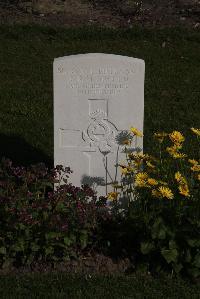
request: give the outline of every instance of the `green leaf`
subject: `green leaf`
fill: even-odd
[[[194,259],[193,265],[198,268],[200,268],[200,253],[197,253]]]
[[[67,209],[65,204],[62,202],[58,202],[57,206],[56,204],[56,209],[54,209],[58,212],[63,212],[67,210],[65,209]]]
[[[58,238],[62,235],[58,232],[48,232],[50,233],[46,233],[45,236],[47,240],[49,239],[53,239]]]
[[[188,263],[190,263],[192,259],[192,257],[189,249],[188,248],[185,254],[185,261]]]
[[[31,245],[31,249],[34,253],[35,252],[39,251],[40,247],[36,244],[32,243]]]
[[[173,268],[177,274],[181,272],[180,271],[183,269],[183,265],[181,264],[173,264]]]
[[[6,247],[0,247],[0,254],[1,254],[5,255],[6,253]]]
[[[177,245],[175,241],[174,240],[170,240],[169,243],[169,249],[177,249],[178,246]]]
[[[80,237],[81,248],[84,249],[87,245],[88,241],[88,237],[87,234],[82,234]]]
[[[3,262],[2,267],[4,270],[7,269],[11,268],[9,267],[12,266],[14,259],[10,258],[12,259],[7,259]]]
[[[166,233],[165,229],[161,228],[160,229],[157,234],[157,238],[163,240],[166,238]]]
[[[19,229],[24,230],[26,229],[26,226],[22,223],[20,223],[17,225]]]
[[[192,268],[188,269],[189,274],[195,278],[196,278],[200,277],[200,270],[197,268]]]
[[[170,249],[168,250],[161,250],[161,253],[163,257],[164,257],[168,264],[172,262],[176,262],[177,261],[178,253],[177,249]]]
[[[16,241],[18,242],[14,244],[10,247],[14,252],[19,252],[24,251],[24,240],[23,239],[20,239]]]
[[[54,252],[54,248],[50,246],[46,248],[45,249],[45,255],[52,255]]]
[[[64,243],[68,246],[70,246],[72,244],[72,240],[68,237],[64,237]]]
[[[200,247],[200,240],[198,239],[187,239],[187,243],[188,243],[190,247]]]
[[[48,218],[48,213],[45,211],[42,213],[43,215],[44,220],[47,220]]]
[[[141,245],[141,250],[142,254],[146,255],[147,254],[151,252],[154,248],[154,243],[152,242],[142,242]]]
[[[152,238],[155,239],[160,239],[162,240],[166,238],[166,228],[163,222],[162,218],[158,218],[154,223],[151,230]]]

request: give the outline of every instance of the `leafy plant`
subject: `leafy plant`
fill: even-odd
[[[185,138],[180,132],[174,131],[171,133],[155,133],[154,136],[158,141],[159,152],[154,156],[137,151],[133,152],[129,150],[134,139],[142,137],[142,134],[135,128],[131,128],[132,137],[126,139],[124,152],[128,163],[118,164],[121,171],[121,181],[113,185],[114,190],[107,197],[111,202],[115,212],[118,210],[118,215],[121,215],[121,222],[127,223],[127,227],[123,225],[123,239],[129,240],[123,245],[127,250],[129,255],[134,255],[138,265],[145,261],[154,272],[162,268],[178,273],[186,273],[195,277],[200,276],[199,258],[200,248],[200,203],[199,199],[200,189],[200,159],[199,152],[196,153],[196,157],[190,157],[183,151]],[[120,203],[124,198],[127,203],[126,208],[122,214],[120,211]],[[200,130],[192,128],[192,132],[196,135],[197,142],[200,136]]]
[[[58,166],[54,169],[49,171],[44,164],[33,165],[27,168],[21,167],[13,167],[11,161],[3,159],[0,166],[0,258],[0,262],[3,267],[7,267],[11,264],[19,265],[30,264],[36,260],[49,261],[65,260],[72,256],[76,256],[94,243],[99,223],[103,217],[107,217],[108,213],[105,204],[102,200],[98,200],[93,190],[86,185],[79,188],[68,183],[68,178],[71,171],[69,167]]]

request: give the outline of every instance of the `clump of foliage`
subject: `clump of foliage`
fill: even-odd
[[[135,128],[131,128],[130,132],[123,132],[115,139],[123,146],[126,162],[118,163],[117,167],[121,170],[121,180],[113,182],[113,192],[108,193],[107,198],[97,198],[96,194],[87,184],[77,188],[67,182],[71,171],[69,167],[58,166],[52,170],[48,170],[43,163],[27,167],[14,167],[10,160],[3,159],[0,164],[0,267],[30,265],[36,261],[47,262],[64,261],[94,249],[109,254],[113,257],[127,256],[132,259],[137,266],[145,265],[151,272],[157,272],[163,269],[175,273],[187,274],[196,278],[200,276],[200,152],[196,150],[196,155],[191,157],[184,149],[185,138],[181,132],[175,131],[168,133],[163,132],[155,133],[154,137],[159,149],[155,155],[145,154],[139,149],[137,139],[142,137],[142,133]],[[200,129],[191,128],[197,143],[200,137]]]
[[[200,153],[198,150],[195,157],[190,157],[184,151],[184,146],[185,138],[181,132],[175,131],[168,133],[163,132],[155,133],[154,136],[158,143],[158,153],[154,156],[137,151],[134,152],[130,150],[133,140],[143,136],[136,128],[131,128],[126,140],[122,140],[125,145],[124,152],[126,156],[126,163],[119,163],[118,167],[121,169],[121,181],[113,185],[114,191],[108,194],[108,198],[112,203],[114,211],[120,211],[120,202],[126,199],[127,205],[120,219],[113,226],[118,235],[118,244],[122,250],[133,256],[138,263],[145,262],[149,267],[155,271],[162,269],[167,269],[177,273],[186,273],[195,277],[200,277],[200,164]],[[200,136],[200,129],[191,128],[195,138],[195,142],[199,142]],[[116,249],[117,245],[109,232],[107,238],[111,239]]]
[[[30,265],[35,261],[64,261],[71,257],[75,257],[95,243],[99,223],[105,218],[110,216],[105,206],[105,201],[97,198],[92,189],[85,185],[80,188],[68,183],[68,178],[71,171],[69,167],[58,166],[54,169],[50,171],[42,164],[34,165],[27,168],[21,167],[13,167],[10,160],[3,159],[0,165],[0,266],[5,267],[12,265],[18,266],[23,265]]]

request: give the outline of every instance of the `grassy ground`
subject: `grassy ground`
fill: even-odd
[[[53,150],[53,100],[52,65],[54,57],[73,54],[92,52],[101,52],[125,55],[144,59],[146,63],[145,102],[145,118],[144,123],[145,137],[145,149],[152,150],[153,146],[150,137],[153,131],[179,129],[186,133],[191,126],[200,127],[200,99],[199,77],[200,71],[200,32],[180,29],[151,30],[135,28],[124,31],[92,28],[70,29],[57,29],[48,27],[30,26],[25,27],[19,26],[0,26],[0,101],[1,105],[0,114],[0,135],[1,143],[0,154],[11,158],[17,163],[28,164],[32,162],[43,161],[52,164]]]
[[[45,274],[41,275],[37,274],[28,274],[30,275],[16,276],[2,276],[0,282],[0,295],[2,299],[16,298],[33,298],[72,299],[87,298],[96,299],[100,298],[127,299],[146,298],[151,299],[171,298],[196,299],[200,298],[200,286],[191,284],[185,281],[178,279],[162,277],[158,279],[153,279],[149,276],[138,275],[126,277],[109,277],[96,276],[92,277],[88,276],[70,276],[66,274]]]

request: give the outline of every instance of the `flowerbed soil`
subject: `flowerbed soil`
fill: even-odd
[[[14,274],[15,275],[30,273],[53,273],[62,272],[67,273],[71,275],[73,274],[90,275],[118,275],[129,274],[135,271],[134,264],[127,258],[123,258],[115,260],[110,257],[106,256],[102,254],[92,253],[94,254],[87,254],[81,257],[77,258],[78,259],[73,258],[68,261],[64,262],[35,262],[30,265],[32,266],[11,267],[5,268],[0,270],[0,275]]]
[[[129,9],[125,9],[123,5],[119,7],[116,5],[108,4],[112,1],[85,1],[81,0],[65,1],[52,1],[48,0],[28,1],[12,1],[0,0],[0,24],[14,24],[18,23],[25,24],[32,23],[57,26],[75,27],[85,25],[101,25],[113,28],[129,28],[136,25],[140,25],[148,27],[156,26],[163,27],[185,26],[195,28],[199,28],[200,22],[200,5],[198,1],[194,0],[187,1],[185,0],[144,0],[142,7],[139,11],[133,12]]]

